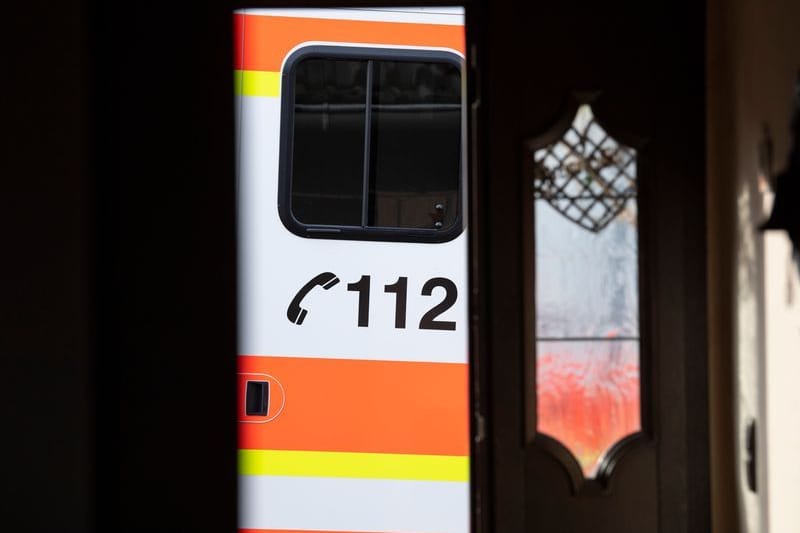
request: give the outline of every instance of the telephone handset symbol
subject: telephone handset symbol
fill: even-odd
[[[315,286],[322,286],[323,290],[327,290],[339,283],[340,281],[336,275],[330,272],[323,272],[313,278],[299,290],[289,305],[287,312],[287,317],[293,324],[301,325],[306,317],[308,310],[299,306],[303,299]]]

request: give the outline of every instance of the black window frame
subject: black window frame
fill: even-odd
[[[306,238],[318,238],[373,241],[441,243],[453,240],[463,232],[465,226],[464,207],[464,185],[465,177],[463,161],[464,157],[466,116],[464,90],[461,95],[461,135],[458,168],[458,181],[456,205],[457,211],[453,223],[447,228],[440,229],[356,226],[309,224],[298,221],[291,210],[294,124],[294,105],[295,97],[294,82],[297,66],[301,61],[309,59],[397,61],[412,61],[438,63],[450,63],[459,69],[462,87],[464,86],[464,59],[456,53],[444,50],[435,50],[328,45],[310,45],[298,49],[288,56],[283,67],[281,79],[281,100],[278,207],[279,217],[286,228],[294,234]],[[367,88],[372,83],[367,79]]]

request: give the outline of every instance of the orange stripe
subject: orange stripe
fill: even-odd
[[[469,451],[468,406],[468,369],[467,364],[282,357],[240,356],[239,372],[268,374],[281,383],[285,397],[285,407],[278,417],[267,423],[240,423],[239,428],[239,449],[336,451],[467,456]],[[239,411],[243,410],[244,380],[240,380]]]
[[[441,47],[455,49],[463,54],[465,49],[465,37],[463,26],[428,24],[381,22],[248,15],[236,14],[234,19],[235,69],[244,70],[279,71],[283,61],[291,49],[301,43],[309,41],[319,41],[407,46]]]

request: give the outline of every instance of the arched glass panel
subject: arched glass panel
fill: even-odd
[[[617,142],[597,122],[589,105],[581,105],[570,127],[558,141],[533,151],[534,168],[536,305],[536,379],[537,431],[557,439],[576,457],[586,478],[595,476],[604,456],[615,443],[641,429],[639,351],[638,238],[637,222],[636,151]]]

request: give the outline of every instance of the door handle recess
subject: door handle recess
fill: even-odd
[[[266,416],[269,411],[269,382],[265,381],[247,381],[246,388],[246,397],[245,401],[246,415],[251,416]]]

